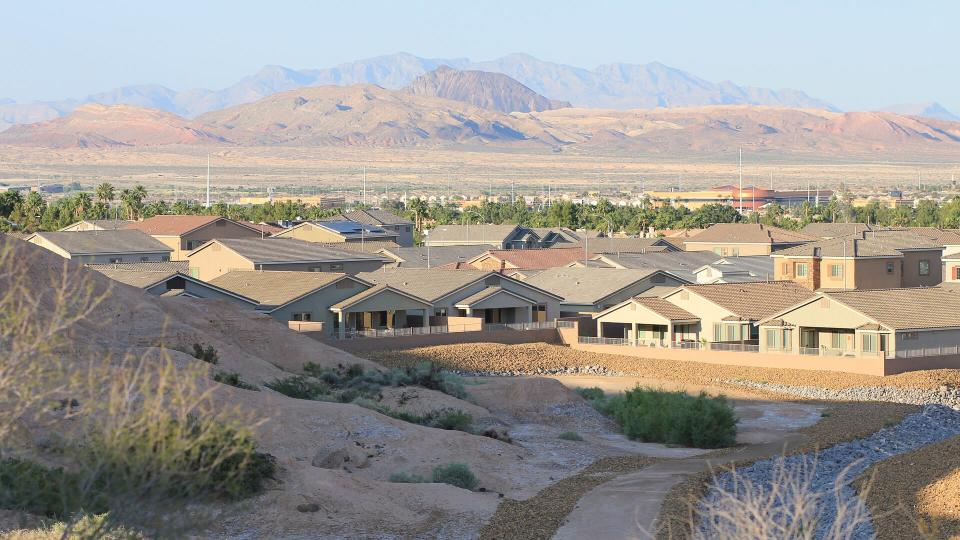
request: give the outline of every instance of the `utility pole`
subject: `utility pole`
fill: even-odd
[[[362,177],[362,202],[365,207],[366,205],[366,170],[365,165],[362,170],[363,170]]]
[[[210,153],[207,156],[207,165],[206,188],[206,198],[205,207],[210,209]]]
[[[743,209],[743,195],[742,191],[743,187],[742,166],[742,147],[740,147],[739,150],[738,166],[739,182],[739,210],[742,215]]]

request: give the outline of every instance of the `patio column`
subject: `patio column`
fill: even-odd
[[[465,316],[467,317],[471,317],[472,315],[472,308],[468,307],[465,310]]]
[[[674,325],[671,320],[668,324],[668,334],[667,347],[673,347],[674,341]]]
[[[597,337],[602,339],[603,335],[603,323],[599,321],[597,321]]]
[[[386,310],[386,325],[387,329],[392,329],[394,326],[395,320],[394,320],[396,312],[388,310],[387,312]]]
[[[344,311],[340,311],[338,314],[339,328],[339,336],[341,339],[345,338],[346,330],[346,321],[347,317]]]
[[[525,308],[526,314],[526,322],[531,323],[533,322],[533,310],[531,305],[529,305]]]
[[[632,322],[631,325],[630,338],[635,345],[639,344],[638,343],[638,325],[636,322]]]
[[[423,314],[422,327],[427,328],[431,327],[430,326],[430,310],[428,309],[423,309]]]

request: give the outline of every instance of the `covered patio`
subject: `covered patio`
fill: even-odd
[[[425,300],[385,285],[378,285],[331,306],[329,310],[336,315],[333,332],[343,339],[347,333],[362,332],[370,330],[418,327],[428,327],[433,305]]]
[[[597,323],[597,337],[601,339],[606,338],[622,339],[638,346],[674,346],[678,344],[699,342],[700,333],[700,319],[683,309],[661,298],[651,297],[638,297],[612,307],[593,316]]]
[[[455,307],[463,312],[463,316],[482,318],[485,324],[507,324],[533,322],[537,302],[514,292],[498,287],[487,287],[479,292],[464,299],[457,303]]]

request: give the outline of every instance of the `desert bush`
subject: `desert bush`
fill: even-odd
[[[706,495],[691,511],[690,529],[695,540],[724,540],[786,538],[796,539],[819,538],[827,540],[845,540],[862,536],[858,529],[870,521],[869,512],[861,498],[855,496],[847,498],[839,495],[844,485],[849,479],[849,467],[838,475],[832,489],[819,491],[812,486],[813,473],[817,465],[815,459],[807,459],[799,466],[788,466],[782,457],[774,465],[772,477],[768,482],[756,482],[735,470],[718,474]],[[827,524],[819,523],[824,515],[835,516],[834,520]],[[818,508],[830,507],[823,513],[818,513]]]
[[[396,483],[428,483],[431,481],[420,475],[410,474],[402,472],[390,474],[389,482]]]
[[[592,402],[601,400],[605,398],[605,394],[601,388],[597,387],[593,387],[589,388],[585,387],[580,387],[575,390],[575,392],[585,399]]]
[[[558,434],[558,439],[573,441],[584,441],[583,437],[578,433],[573,431],[569,431]]]
[[[347,367],[341,366],[335,369],[323,367],[309,361],[303,367],[304,373],[328,385],[332,391],[343,391],[352,390],[357,397],[375,398],[384,387],[418,386],[439,391],[461,399],[467,397],[463,379],[455,375],[442,371],[437,365],[430,363],[423,363],[416,366],[400,369],[399,368],[381,371],[366,371],[358,363]],[[339,400],[348,402],[353,400]]]
[[[638,388],[611,397],[599,396],[590,388],[587,394],[591,402],[599,411],[612,417],[628,437],[647,442],[656,442],[703,448],[719,448],[734,445],[736,437],[736,418],[732,405],[723,396],[709,397],[704,392],[695,397],[681,392],[671,392],[649,389]]]
[[[433,469],[432,478],[433,482],[438,483],[444,483],[472,491],[478,486],[479,481],[466,464],[458,463],[451,463],[444,466],[438,466]]]
[[[295,375],[280,379],[279,378],[264,384],[266,387],[292,398],[300,399],[326,401],[332,400],[332,396],[328,385],[310,377]]]
[[[229,385],[238,388],[248,390],[259,391],[259,388],[244,381],[242,379],[238,373],[234,372],[227,372],[219,371],[214,373],[213,380],[220,383]]]
[[[145,540],[145,536],[140,532],[120,526],[111,527],[108,516],[104,514],[95,515],[82,513],[69,522],[60,521],[44,527],[35,529],[20,529],[4,532],[1,537],[5,540],[85,540],[89,539],[106,540]]]
[[[411,423],[440,429],[461,431],[472,433],[473,416],[459,409],[446,408],[428,412],[422,415],[396,410],[363,400],[358,400],[355,404],[371,408],[390,417]]]
[[[199,343],[194,343],[192,346],[192,353],[195,358],[213,365],[217,364],[220,359],[216,350],[212,345],[208,345],[205,347]]]

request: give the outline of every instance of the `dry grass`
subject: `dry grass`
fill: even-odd
[[[865,472],[856,483],[873,515],[874,523],[880,540],[898,540],[904,538],[923,538],[931,540],[945,538],[960,538],[960,437],[956,437],[877,463]]]
[[[935,370],[909,373],[884,377],[833,372],[730,366],[705,363],[652,359],[578,351],[563,346],[543,344],[508,345],[489,343],[474,343],[416,348],[407,350],[381,351],[365,353],[370,359],[389,366],[405,366],[425,361],[435,361],[447,368],[468,371],[520,371],[530,373],[540,370],[552,370],[570,367],[602,366],[628,375],[685,382],[692,384],[718,385],[719,381],[741,379],[778,384],[813,386],[834,389],[862,386],[890,386],[935,389],[944,384],[960,387],[960,370]]]

